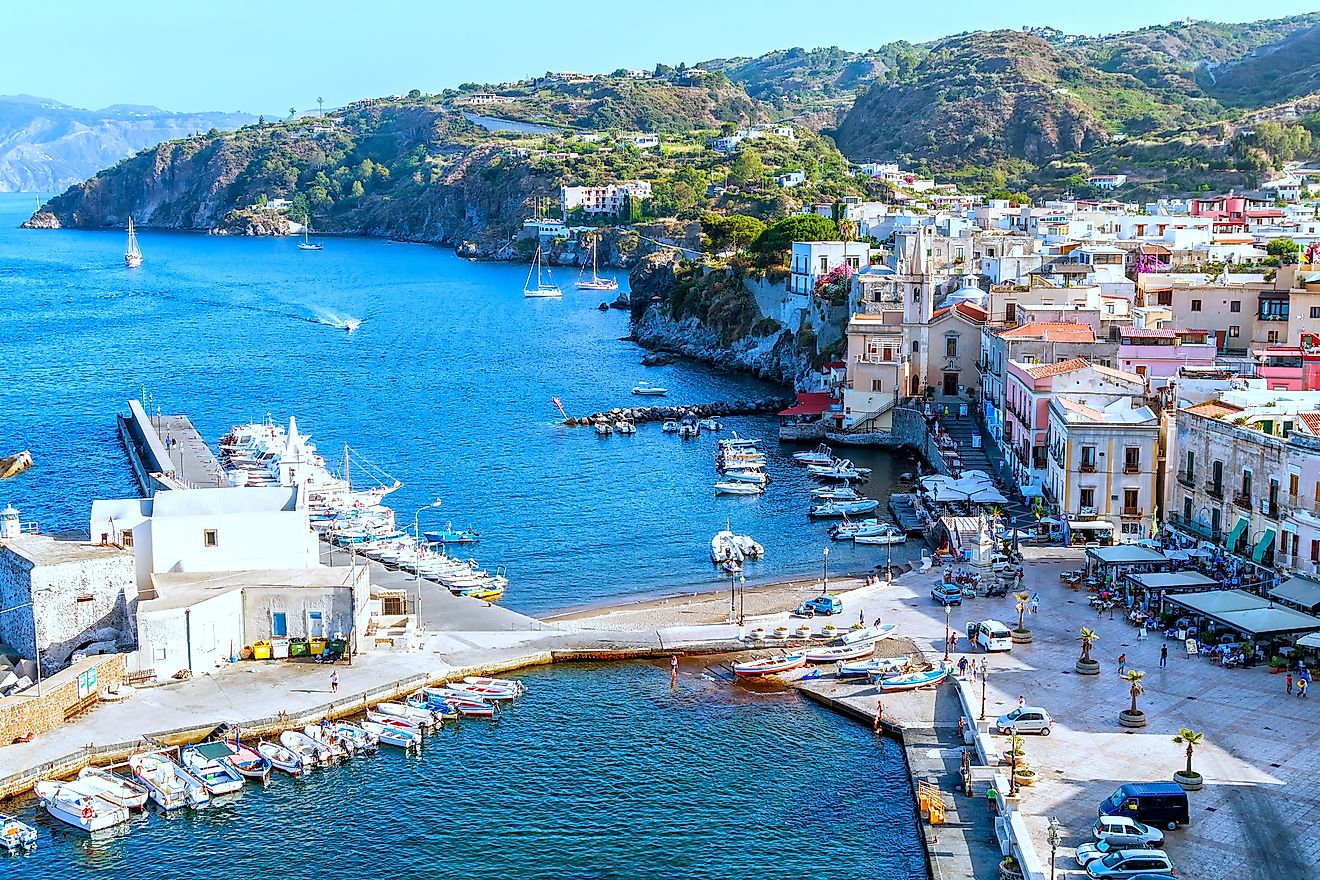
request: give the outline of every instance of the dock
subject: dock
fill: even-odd
[[[923,535],[926,527],[917,510],[915,496],[908,494],[892,494],[889,500],[888,507],[902,530],[909,535]]]
[[[220,487],[226,484],[223,471],[216,456],[186,415],[149,415],[139,400],[129,400],[129,414],[117,414],[118,434],[129,458],[134,477],[142,493],[149,497],[159,490]]]

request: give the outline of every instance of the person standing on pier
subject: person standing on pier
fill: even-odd
[[[677,655],[671,655],[671,686],[676,686],[678,674],[678,664]]]
[[[337,671],[332,670],[330,677],[331,693],[337,693],[339,685],[339,681]]]

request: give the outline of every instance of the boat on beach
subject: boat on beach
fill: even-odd
[[[928,671],[904,674],[882,678],[878,682],[883,691],[898,691],[913,690],[936,685],[943,681],[948,675],[948,669],[934,669]]]
[[[858,677],[873,678],[877,676],[888,677],[904,672],[908,666],[910,661],[907,656],[892,658],[870,658],[840,663],[836,674],[841,678]]]
[[[49,815],[71,826],[87,832],[100,831],[128,821],[130,817],[129,810],[97,795],[93,787],[80,780],[65,782],[53,780],[41,780],[34,785],[34,792]]]
[[[128,758],[128,765],[136,777],[150,791],[152,800],[163,809],[168,811],[187,806],[199,808],[209,803],[210,797],[201,781],[186,770],[161,753],[137,753]]]
[[[85,767],[80,772],[78,778],[82,784],[82,788],[110,802],[128,809],[142,809],[151,795],[143,785],[127,779],[111,771],[96,767]]]
[[[878,641],[896,636],[899,628],[899,624],[885,624],[880,626],[855,628],[843,634],[837,641],[842,644],[851,644],[856,642],[873,641]]]
[[[216,796],[232,793],[241,790],[245,778],[225,759],[229,757],[230,751],[223,743],[209,743],[185,748],[181,754],[181,760],[184,767],[203,784],[208,794]]]
[[[759,660],[733,664],[733,670],[735,675],[742,678],[766,676],[778,674],[800,668],[807,663],[804,652],[794,652],[780,656],[764,658]]]
[[[296,777],[304,775],[305,769],[301,757],[278,743],[262,740],[257,744],[257,752],[268,760],[273,767]]]
[[[0,849],[12,852],[34,848],[37,844],[37,832],[35,828],[11,815],[0,813]]]
[[[807,649],[804,655],[808,663],[822,663],[854,660],[871,656],[875,651],[877,639]]]

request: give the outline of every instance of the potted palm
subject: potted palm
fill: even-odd
[[[1011,633],[1012,642],[1016,644],[1032,643],[1032,634],[1024,625],[1024,616],[1030,596],[1027,592],[1018,592],[1013,594],[1017,601],[1016,610],[1018,614],[1017,626]]]
[[[1204,741],[1204,734],[1187,728],[1181,728],[1178,734],[1172,738],[1173,743],[1185,746],[1186,765],[1184,770],[1176,771],[1173,775],[1174,780],[1186,791],[1197,791],[1203,788],[1203,776],[1192,769],[1193,749]]]
[[[1136,670],[1129,670],[1120,677],[1128,683],[1131,697],[1131,708],[1120,711],[1119,720],[1121,726],[1132,728],[1144,727],[1146,723],[1145,713],[1137,708],[1137,697],[1144,693],[1144,688],[1141,683],[1145,676],[1144,672]]]
[[[1081,644],[1081,655],[1075,666],[1077,673],[1085,675],[1098,675],[1100,671],[1100,665],[1098,661],[1091,658],[1090,652],[1098,636],[1096,632],[1090,628],[1082,627],[1080,631],[1079,640]]]
[[[1012,855],[1008,855],[1003,859],[999,865],[999,880],[1021,880],[1024,876],[1022,869],[1016,857]]]

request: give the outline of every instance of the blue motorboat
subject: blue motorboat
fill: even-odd
[[[912,673],[884,678],[879,681],[882,691],[901,691],[910,690],[937,685],[948,676],[948,669],[934,669],[929,671]]]
[[[479,534],[469,529],[454,529],[452,523],[447,522],[444,531],[428,531],[423,533],[428,542],[443,544],[465,544],[474,543],[479,540]]]

